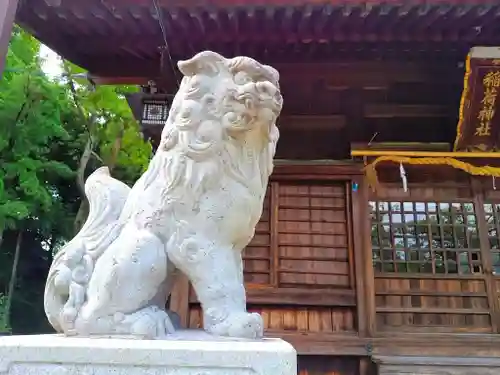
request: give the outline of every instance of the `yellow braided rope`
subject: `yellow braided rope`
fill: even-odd
[[[396,156],[381,156],[365,167],[365,172],[368,182],[374,191],[378,186],[378,178],[376,168],[377,164],[386,161],[405,164],[416,165],[447,165],[457,169],[460,169],[470,174],[475,175],[500,177],[500,168],[488,166],[475,166],[465,162],[449,157],[428,157],[416,158]]]

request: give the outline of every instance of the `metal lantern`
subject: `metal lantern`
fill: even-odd
[[[150,139],[155,150],[162,130],[168,117],[171,102],[173,95],[164,94],[139,92],[137,93],[126,94],[127,101],[135,117],[140,122],[140,130],[145,139]]]
[[[128,94],[126,96],[129,105],[135,117],[140,123],[142,127],[159,126],[163,126],[167,120],[170,107],[171,95],[163,94],[153,94],[141,92]]]
[[[156,125],[163,126],[168,118],[169,106],[168,102],[164,99],[156,98],[152,98],[148,99],[143,99],[142,105],[143,107],[142,111],[141,124],[144,125]]]

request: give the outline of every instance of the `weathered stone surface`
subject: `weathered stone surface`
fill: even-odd
[[[86,338],[75,337],[71,338],[55,335],[20,336],[0,337],[0,375],[6,375],[224,375],[296,375],[296,354],[291,345],[281,340],[267,339],[253,341],[247,340],[216,339],[206,334],[180,333],[173,335],[172,340],[146,340]]]
[[[184,76],[162,133],[160,145],[147,170],[131,189],[111,176],[105,167],[95,171],[86,181],[86,193],[90,202],[90,214],[82,230],[56,256],[49,273],[45,293],[45,311],[50,322],[56,330],[70,336],[117,335],[125,334],[148,339],[165,337],[176,330],[163,306],[170,292],[177,272],[183,272],[190,280],[202,305],[204,328],[213,335],[259,339],[263,333],[263,322],[259,314],[247,312],[243,281],[241,252],[254,235],[255,227],[260,217],[279,133],[275,124],[282,107],[278,71],[247,57],[225,58],[214,52],[205,51],[186,61],[179,62],[179,68]]]

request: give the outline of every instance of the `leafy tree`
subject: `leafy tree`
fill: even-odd
[[[86,219],[83,181],[97,166],[107,165],[115,176],[128,183],[135,181],[148,163],[152,147],[140,137],[137,124],[122,94],[135,88],[106,86],[94,88],[83,82],[75,82],[71,77],[82,70],[65,62],[66,76],[51,81],[42,73],[38,42],[19,28],[14,28],[7,59],[7,67],[0,84],[0,287],[6,291],[0,305],[0,332],[13,323],[15,331],[27,333],[46,329],[43,307],[43,288],[48,268],[57,249],[68,240]],[[16,317],[16,322],[8,321],[11,315]]]
[[[85,197],[84,188],[85,178],[89,171],[95,169],[96,160],[102,165],[106,165],[116,177],[126,183],[133,184],[139,175],[147,166],[152,151],[150,143],[143,140],[136,121],[124,97],[124,93],[136,91],[137,87],[121,86],[105,86],[93,87],[88,84],[79,85],[71,78],[83,72],[80,68],[68,62],[63,62],[67,85],[80,119],[86,128],[85,138],[86,136],[85,146],[80,158],[77,174],[77,184],[82,197],[82,201],[75,222],[75,233],[81,228],[88,213],[88,203]]]
[[[8,323],[7,313],[7,309],[5,307],[6,301],[6,297],[2,294],[0,294],[0,333],[10,332],[10,327]]]
[[[69,104],[63,90],[40,74],[39,43],[17,27],[13,33],[7,60],[7,72],[0,84],[0,158],[0,246],[6,230],[16,230],[17,236],[5,304],[8,325],[10,308],[12,303],[23,235],[27,231],[48,230],[50,221],[60,205],[59,197],[55,185],[58,180],[71,177],[73,173],[70,167],[63,162],[51,158],[51,145],[63,142],[69,137],[61,121],[61,108]]]

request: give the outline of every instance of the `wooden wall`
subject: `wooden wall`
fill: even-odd
[[[299,162],[298,159],[340,159],[349,156],[349,144],[354,141],[367,142],[376,134],[376,141],[453,142],[463,73],[453,61],[426,66],[394,62],[350,64],[321,64],[307,69],[290,66],[280,69],[285,105],[280,121],[281,139],[278,148],[278,158],[295,160],[277,166],[269,186],[263,215],[252,243],[244,251],[244,272],[249,310],[262,313],[267,335],[280,337],[292,343],[299,352],[299,374],[371,375],[374,371],[370,355],[421,355],[500,355],[500,335],[492,335],[499,330],[500,249],[500,193],[491,190],[491,181],[471,180],[467,175],[457,178],[444,167],[430,172],[419,169],[410,175],[410,191],[403,192],[396,168],[380,178],[384,189],[372,193],[363,177],[362,164],[335,162]],[[185,325],[193,328],[202,327],[200,305],[185,279],[176,286],[171,305],[179,313]]]
[[[287,64],[279,65],[281,87],[284,99],[284,106],[279,121],[281,136],[276,157],[284,159],[350,159],[349,146],[352,142],[369,142],[374,137],[376,142],[453,142],[455,136],[464,71],[457,61],[431,61],[421,64],[387,60],[383,61],[361,61],[346,63],[304,64]]]
[[[365,327],[364,315],[360,325],[357,289],[362,278],[355,278],[357,265],[354,251],[353,221],[356,217],[352,210],[352,179],[361,176],[360,166],[340,165],[332,169],[330,165],[278,165],[271,179],[265,201],[262,217],[257,227],[255,237],[243,253],[248,309],[262,314],[267,335],[281,337],[291,342],[299,352],[299,374],[359,375],[361,363],[359,355],[367,353],[358,340],[359,329]],[[203,324],[201,310],[195,294],[185,278],[177,284],[172,297],[171,308],[179,313],[185,325],[191,328],[201,328]],[[347,354],[352,357],[324,357],[334,350],[339,354]],[[340,341],[332,345],[332,339]]]
[[[447,186],[415,186],[402,196],[400,187],[385,187],[384,192],[371,196],[373,258],[375,277],[376,329],[381,332],[401,331],[414,332],[497,332],[497,323],[494,317],[498,295],[490,279],[492,256],[487,243],[481,242],[481,232],[486,224],[485,207],[481,192],[474,193],[470,184],[462,186],[455,184]]]
[[[244,265],[244,275],[248,291],[247,301],[250,310],[261,313],[264,319],[265,329],[271,331],[330,333],[348,332],[352,333],[357,330],[355,292],[354,264],[349,226],[351,219],[348,208],[350,197],[350,186],[348,180],[331,181],[320,180],[294,181],[283,181],[277,177],[271,182],[266,196],[263,215],[257,227],[255,236],[243,253]],[[190,327],[201,327],[201,315],[195,294],[191,288],[190,297]]]
[[[368,359],[372,354],[498,355],[500,346],[499,332],[500,252],[500,192],[491,189],[491,180],[463,178],[453,181],[410,182],[408,192],[404,192],[400,183],[382,182],[382,188],[376,192],[370,191],[362,175],[360,165],[317,164],[311,165],[278,165],[269,186],[264,212],[254,239],[244,252],[245,274],[249,310],[263,314],[266,335],[281,337],[293,344],[299,352],[300,374],[368,375],[374,371]],[[188,327],[199,328],[203,325],[199,303],[194,292],[185,281],[174,291],[173,306]]]

